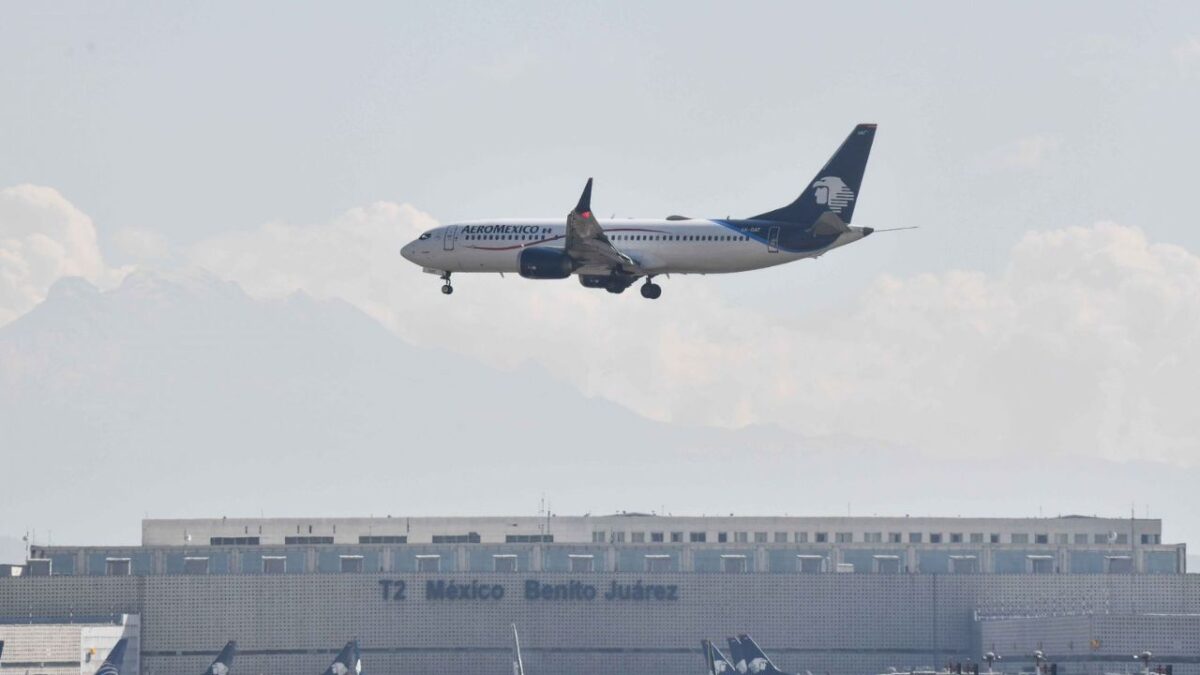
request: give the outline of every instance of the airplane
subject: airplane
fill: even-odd
[[[123,665],[123,661],[127,645],[127,638],[120,638],[109,653],[106,659],[97,670],[95,675],[120,675],[120,671]]]
[[[705,675],[732,675],[738,671],[731,661],[725,657],[713,643],[704,638],[701,642],[704,653],[707,670]]]
[[[236,641],[229,641],[206,670],[203,675],[227,675],[230,671],[236,653],[237,647]]]
[[[361,652],[357,640],[352,640],[347,642],[330,666],[324,671],[323,675],[348,675],[352,673],[359,675],[362,669],[361,658]]]
[[[747,672],[751,674],[782,675],[788,675],[776,667],[748,634],[739,634],[737,639],[740,647],[739,661],[744,660],[746,669],[742,671],[742,664],[738,662],[738,669],[742,672]]]
[[[793,203],[746,219],[704,219],[673,215],[663,219],[596,219],[591,204],[593,180],[589,178],[575,208],[563,219],[491,219],[448,224],[427,231],[400,249],[402,257],[443,279],[442,293],[452,294],[452,273],[515,273],[530,279],[564,279],[576,274],[582,286],[619,294],[642,278],[641,296],[657,300],[663,289],[653,280],[660,275],[733,273],[765,268],[806,258],[813,258],[871,235],[875,228],[850,226],[876,130],[876,124],[859,124]]]

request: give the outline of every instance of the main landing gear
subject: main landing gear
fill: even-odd
[[[661,296],[662,290],[660,286],[652,282],[651,277],[647,276],[645,282],[640,290],[642,297],[649,299],[657,299]]]
[[[453,293],[453,288],[451,284],[451,273],[448,271],[442,274],[440,278],[445,282],[441,288],[441,292],[446,295],[449,295]]]

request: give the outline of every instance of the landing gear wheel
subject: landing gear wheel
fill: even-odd
[[[655,300],[661,296],[662,290],[660,286],[649,281],[641,287],[641,295],[645,298]]]
[[[441,292],[446,295],[449,295],[453,293],[453,287],[447,283],[441,287]]]

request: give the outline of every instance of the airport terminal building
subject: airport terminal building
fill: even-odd
[[[511,623],[519,628],[528,673],[701,673],[700,640],[750,632],[780,668],[794,672],[864,675],[975,660],[991,647],[1003,655],[1006,672],[1027,663],[1039,643],[1063,673],[1130,672],[1132,649],[1149,649],[1181,675],[1200,675],[1200,648],[1194,635],[1200,616],[1200,576],[1186,574],[1185,546],[1163,542],[1161,520],[1069,517],[1027,519],[918,518],[684,517],[626,513],[602,516],[405,518],[145,520],[141,546],[101,547],[33,546],[21,576],[0,579],[0,640],[24,624],[73,623],[76,617],[137,616],[140,673],[200,673],[226,640],[238,639],[241,652],[234,671],[248,674],[319,673],[346,639],[361,640],[365,672],[393,674],[436,671],[508,673]]]

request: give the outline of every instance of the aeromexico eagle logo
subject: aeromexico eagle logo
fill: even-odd
[[[758,657],[760,658],[755,658],[750,661],[747,666],[750,673],[761,673],[767,669],[767,660],[764,658]]]
[[[350,669],[345,664],[340,661],[337,661],[332,664],[331,669],[335,675],[347,675]]]
[[[225,663],[218,661],[212,664],[212,671],[213,675],[228,675],[229,671],[229,667]]]
[[[855,193],[837,176],[826,176],[814,181],[813,187],[816,203],[825,206],[831,211],[839,214],[851,202],[855,199]]]

